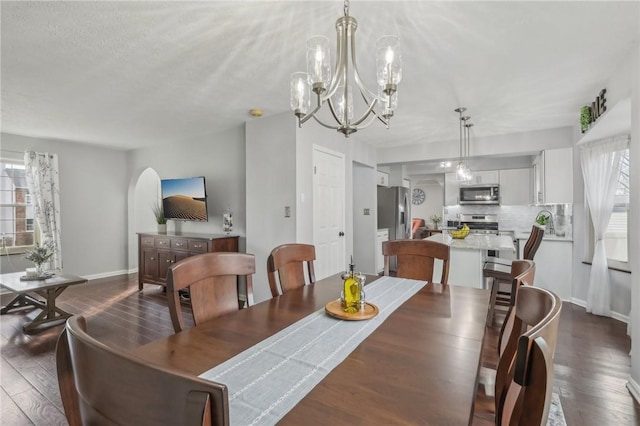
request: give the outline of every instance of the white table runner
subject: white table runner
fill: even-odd
[[[363,321],[344,321],[331,317],[321,309],[199,376],[204,379],[226,384],[229,391],[230,425],[273,425],[289,411],[333,369],[338,365],[399,306],[425,286],[427,282],[388,277],[382,277],[365,287],[366,300],[378,306],[380,312],[376,317]]]

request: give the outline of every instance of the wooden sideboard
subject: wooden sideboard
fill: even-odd
[[[238,252],[238,236],[222,235],[213,235],[190,233],[138,233],[138,274],[139,290],[142,290],[144,284],[166,285],[166,278],[168,269],[171,264],[188,257],[208,252]]]

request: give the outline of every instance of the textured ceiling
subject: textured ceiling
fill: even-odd
[[[289,75],[305,67],[305,39],[321,33],[335,41],[334,22],[342,13],[342,1],[128,2],[1,2],[1,95],[3,132],[71,140],[127,149],[203,138],[252,119],[247,111],[260,107],[267,116],[289,111]],[[399,86],[399,106],[389,131],[375,123],[355,137],[380,146],[458,139],[456,106],[465,105],[475,125],[471,134],[476,137],[574,125],[581,105],[591,101],[630,51],[639,31],[639,2],[502,2],[352,1],[350,12],[359,21],[357,36],[358,64],[365,83],[374,85],[373,52],[376,39],[385,34],[399,34],[402,43],[403,79]],[[304,126],[319,126],[312,121]]]

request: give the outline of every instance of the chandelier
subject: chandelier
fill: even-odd
[[[344,16],[339,18],[336,22],[337,39],[335,69],[331,73],[329,41],[325,36],[314,36],[307,41],[307,72],[297,72],[291,75],[290,90],[290,105],[298,119],[299,127],[312,117],[322,126],[342,132],[346,137],[362,128],[367,128],[376,118],[388,127],[397,105],[397,86],[402,76],[401,58],[398,38],[394,36],[383,36],[376,43],[376,58],[377,92],[372,92],[363,83],[356,62],[355,47],[355,32],[357,28],[357,20],[349,15],[349,0],[344,1]],[[359,118],[354,120],[354,84],[364,101],[366,109]],[[326,102],[336,123],[328,124],[322,121],[316,114]],[[311,92],[315,93],[316,100],[315,107],[311,109]]]
[[[456,170],[456,177],[459,182],[468,182],[472,179],[471,171],[466,163],[468,162],[469,150],[469,129],[474,125],[467,122],[471,117],[462,115],[462,113],[466,111],[466,107],[460,107],[454,110],[454,111],[459,113],[460,142],[459,149],[459,161]]]

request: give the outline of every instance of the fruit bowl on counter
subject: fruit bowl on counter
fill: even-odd
[[[453,238],[456,239],[462,239],[466,238],[470,231],[470,228],[465,224],[459,229],[452,229],[448,230],[449,235]]]

